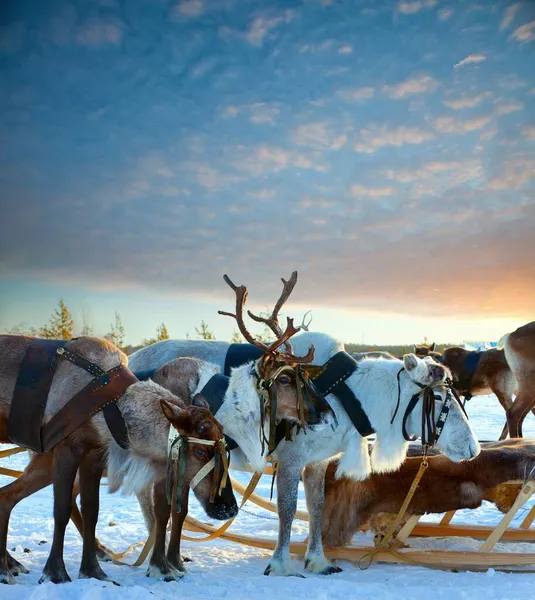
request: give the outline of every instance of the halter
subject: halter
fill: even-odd
[[[415,441],[418,436],[409,436],[406,427],[408,419],[421,398],[423,403],[422,408],[421,442],[424,447],[433,447],[438,440],[442,432],[448,417],[453,400],[455,399],[460,407],[466,415],[466,413],[452,385],[452,381],[448,378],[443,382],[438,382],[425,386],[416,382],[417,385],[422,388],[420,392],[414,394],[409,402],[403,418],[402,425],[403,436],[406,441]],[[444,389],[447,394],[437,420],[435,418],[435,400],[441,400],[441,396],[434,391],[437,389]],[[400,383],[399,376],[404,369],[401,369],[398,373],[398,403],[391,421],[392,423],[399,409],[400,387]]]
[[[227,483],[228,478],[229,460],[228,452],[224,438],[215,441],[182,435],[171,425],[168,436],[168,463],[166,485],[167,503],[172,504],[174,494],[174,512],[180,512],[182,499],[187,458],[187,444],[192,443],[215,447],[214,455],[195,475],[189,483],[189,488],[193,490],[213,469],[214,473],[210,493],[209,502],[213,503],[216,496],[221,494]]]
[[[286,372],[294,376],[296,381],[297,405],[299,416],[299,425],[306,433],[305,406],[310,410],[312,424],[318,422],[316,402],[322,402],[327,404],[324,399],[314,387],[305,368],[300,365],[282,365],[275,370],[268,379],[262,378],[257,367],[257,362],[253,362],[251,373],[256,377],[256,386],[260,403],[260,438],[262,446],[262,455],[267,445],[267,457],[274,451],[277,445],[277,428],[276,417],[278,404],[276,382],[280,375]],[[265,436],[264,425],[267,413],[269,416],[269,439]],[[291,440],[291,425],[286,423],[285,440]]]

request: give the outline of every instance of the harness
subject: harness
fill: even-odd
[[[426,386],[416,383],[421,387],[421,391],[413,395],[407,406],[402,423],[402,428],[403,436],[406,441],[415,441],[418,436],[409,436],[406,427],[408,419],[421,398],[422,402],[421,442],[424,448],[433,447],[438,440],[442,432],[448,417],[452,403],[455,399],[466,416],[466,412],[449,378],[442,382],[433,384]],[[436,388],[446,389],[446,396],[440,413],[437,420],[435,418],[435,400],[441,400],[441,396],[435,393]],[[404,368],[398,372],[398,403],[391,420],[393,422],[399,408],[400,394],[400,386],[399,377]]]
[[[250,361],[255,361],[264,354],[263,350],[251,344],[245,343],[234,343],[229,346],[226,354],[223,372],[223,375],[230,376],[232,368],[238,367]]]
[[[468,401],[473,397],[472,392],[472,382],[479,363],[483,355],[483,351],[470,351],[463,362],[463,369],[467,372],[467,376],[460,379],[457,386],[464,396],[464,400]]]
[[[8,438],[11,442],[39,453],[48,452],[72,433],[98,412],[102,411],[109,429],[116,442],[123,448],[128,448],[128,434],[123,417],[116,403],[130,385],[139,381],[125,365],[119,365],[107,371],[66,348],[67,341],[37,339],[32,341],[22,360],[10,407],[8,422]],[[42,422],[50,389],[58,362],[62,358],[69,361],[93,375],[94,379],[90,382],[72,398],[43,427]]]
[[[340,351],[328,360],[324,366],[322,372],[313,379],[313,383],[318,392],[325,397],[331,393],[337,397],[355,427],[362,437],[367,437],[375,432],[362,406],[360,401],[346,383],[346,380],[355,372],[358,367],[357,361],[345,351]]]
[[[202,389],[197,395],[202,397],[206,400],[213,415],[216,416],[223,403],[225,395],[227,391],[230,380],[228,376],[219,373],[212,376]],[[292,433],[294,429],[300,429],[300,425],[283,420],[275,426],[275,433],[272,452],[283,439],[292,440]],[[229,451],[238,448],[238,445],[234,439],[227,435],[224,435],[226,446]],[[265,415],[264,411],[264,401],[261,397],[261,414]],[[265,445],[265,434],[262,427],[261,439]]]
[[[214,471],[210,493],[209,502],[213,503],[216,496],[221,494],[227,483],[229,476],[229,452],[224,438],[214,441],[185,436],[181,434],[171,425],[169,430],[168,441],[168,463],[166,483],[167,500],[176,512],[180,512],[183,493],[185,489],[185,483],[184,479],[187,462],[187,443],[199,444],[214,447],[214,455],[195,475],[190,482],[188,488],[194,490],[199,484],[210,472]]]

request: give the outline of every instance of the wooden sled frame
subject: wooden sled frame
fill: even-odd
[[[535,480],[527,480],[523,485],[512,507],[503,517],[495,528],[465,525],[450,525],[456,511],[447,512],[439,524],[419,523],[420,516],[412,515],[394,539],[402,546],[411,535],[433,537],[469,537],[484,540],[483,544],[475,551],[433,550],[398,550],[391,547],[379,550],[374,547],[364,547],[350,546],[335,548],[325,548],[325,553],[330,559],[346,560],[359,563],[360,567],[367,568],[373,560],[383,563],[408,564],[438,569],[458,571],[465,570],[480,571],[492,568],[496,570],[520,572],[535,572],[535,553],[527,553],[491,552],[499,541],[513,541],[522,542],[535,541],[535,531],[530,528],[535,518],[535,505],[529,512],[518,529],[507,529],[518,511],[535,493]],[[273,551],[276,544],[276,539],[262,538],[224,531],[220,536],[223,540],[261,549]],[[217,528],[188,515],[184,524],[184,530],[191,532],[212,534]],[[276,505],[253,492],[249,500],[264,509],[277,513]],[[303,556],[306,551],[306,542],[291,542],[290,553]],[[17,478],[22,472],[0,467],[0,473]],[[25,450],[18,448],[0,451],[0,459]],[[233,489],[242,495],[246,487],[232,479]],[[308,522],[308,513],[298,510],[295,518]],[[126,551],[113,556],[121,557],[141,543],[131,545]],[[204,542],[204,537],[197,539],[184,535],[187,541]],[[264,474],[273,474],[272,470],[269,466]],[[139,566],[139,559],[134,565]],[[525,570],[530,566],[534,569]]]

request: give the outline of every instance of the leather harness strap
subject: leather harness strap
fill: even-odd
[[[325,364],[321,373],[312,380],[315,387],[324,397],[331,393],[335,395],[341,403],[353,424],[362,437],[367,437],[375,432],[359,400],[354,394],[345,381],[354,373],[358,366],[357,361],[345,351],[341,351],[332,357]]]
[[[245,343],[230,344],[226,354],[223,373],[226,376],[230,376],[232,368],[237,367],[254,360],[255,361],[264,354],[263,350],[251,344]]]
[[[57,350],[68,342],[61,340],[35,339],[30,344],[22,360],[12,398],[8,420],[8,439],[13,443],[40,453],[42,452],[41,428],[49,391],[56,367]]]
[[[22,360],[13,395],[8,422],[8,438],[14,443],[40,453],[48,452],[98,412],[102,410],[108,427],[116,442],[123,448],[128,448],[128,434],[124,420],[116,403],[130,385],[139,381],[127,366],[119,365],[106,372],[102,368],[68,349],[66,340],[52,340],[36,339],[31,341]],[[59,358],[64,358],[91,374],[95,378],[71,399],[43,427],[43,419],[51,386]]]
[[[102,410],[111,433],[118,444],[124,448],[128,448],[128,439],[126,425],[116,403],[130,385],[139,381],[125,365],[119,365],[100,376],[79,392],[42,428],[42,440],[43,450],[47,452],[77,429],[98,412]]]

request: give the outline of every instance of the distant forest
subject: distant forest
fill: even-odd
[[[62,299],[61,299],[46,325],[39,328],[29,327],[25,324],[20,324],[16,326],[4,329],[3,333],[36,336],[44,338],[61,339],[70,339],[77,336],[94,336],[103,337],[122,349],[128,355],[146,346],[170,337],[166,326],[163,322],[157,327],[154,337],[142,340],[139,345],[125,344],[125,331],[120,314],[116,311],[108,332],[100,336],[95,332],[93,326],[82,317],[82,323],[76,323],[71,312]],[[400,356],[414,351],[413,345],[392,345],[345,343],[346,351],[350,353],[374,351],[386,351],[395,356]],[[194,328],[193,334],[187,333],[181,337],[185,339],[197,339],[216,340],[215,335],[204,320]],[[257,337],[261,340],[267,342],[273,340],[273,333],[266,327]],[[239,343],[244,341],[237,330],[234,330],[231,337],[228,341],[232,343]],[[436,343],[436,350],[440,352],[445,348],[454,344]],[[414,343],[427,345],[435,340],[415,340]]]

